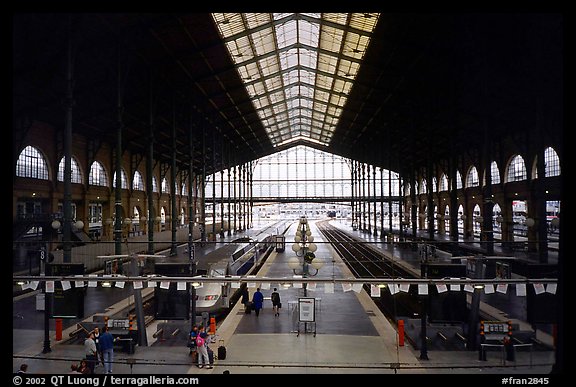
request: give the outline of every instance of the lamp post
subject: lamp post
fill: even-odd
[[[305,278],[311,276],[316,276],[318,273],[320,268],[324,266],[324,261],[316,258],[314,253],[317,249],[317,245],[313,243],[314,238],[311,233],[307,218],[303,216],[299,221],[297,230],[294,239],[295,243],[291,246],[296,255],[288,260],[288,265],[290,269],[292,269],[295,275],[301,275]],[[304,282],[304,296],[307,297],[307,284]],[[310,273],[310,267],[311,265],[315,270],[314,274]],[[298,274],[297,270],[301,267],[302,271]],[[302,257],[302,263],[300,260]]]

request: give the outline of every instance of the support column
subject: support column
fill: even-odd
[[[416,185],[414,169],[411,169],[410,180],[411,188],[410,192],[411,202],[411,213],[412,233],[412,237],[416,239],[417,233],[417,213],[418,203],[416,199]]]
[[[388,169],[388,194],[389,198],[388,202],[389,222],[389,226],[390,234],[393,234],[393,216],[392,195],[392,171]]]
[[[72,139],[73,107],[75,103],[73,96],[73,68],[72,45],[72,32],[70,27],[68,39],[67,50],[66,100],[66,107],[64,139],[64,160],[65,158],[64,173],[63,221],[62,225],[63,229],[63,262],[68,263],[72,262],[71,243],[72,209],[71,186],[71,159]]]
[[[238,225],[237,218],[237,171],[238,167],[239,166],[235,165],[231,168],[233,168],[233,208],[234,230],[235,234],[238,230],[237,223]]]
[[[153,177],[154,140],[154,123],[155,119],[154,115],[155,111],[154,95],[153,90],[153,80],[151,76],[150,85],[150,93],[149,108],[150,112],[149,121],[149,133],[146,163],[146,189],[148,212],[148,227],[147,231],[148,237],[148,247],[147,254],[154,254],[154,226],[156,214],[154,208]]]
[[[380,169],[380,190],[381,194],[380,207],[380,212],[381,216],[380,225],[381,232],[380,235],[380,239],[384,239],[386,234],[384,230],[384,184],[383,186],[384,180],[383,176],[384,172],[384,168],[382,166]]]
[[[171,160],[171,172],[170,170],[171,189],[170,193],[171,197],[171,241],[170,256],[175,256],[177,253],[177,248],[176,235],[178,218],[176,200],[177,189],[176,180],[176,167],[177,169],[176,160],[176,116],[175,97],[173,98],[172,115],[172,131],[171,135],[172,139]]]
[[[221,150],[221,159],[220,182],[220,238],[224,238],[225,234],[224,233],[225,228],[224,213],[224,147],[223,138],[221,138],[220,146]]]
[[[430,160],[426,169],[427,191],[427,209],[428,231],[428,237],[430,240],[434,240],[434,229],[435,231],[434,222],[434,212],[433,189],[433,168]]]
[[[351,171],[351,216],[352,226],[354,226],[356,218],[355,215],[355,165],[355,161],[351,159],[350,163]]]
[[[483,157],[485,173],[485,184],[483,187],[483,208],[482,213],[483,219],[482,226],[481,241],[484,240],[486,252],[486,255],[490,256],[494,255],[493,215],[494,202],[492,198],[492,184],[491,167],[490,148],[491,150],[490,141],[490,137],[487,131],[486,125],[485,123]]]
[[[215,147],[216,143],[215,134],[216,133],[213,129],[212,134],[212,172],[213,170],[212,177],[212,234],[214,239],[217,232],[216,229],[216,184],[215,180],[216,178],[216,154]]]
[[[227,167],[228,173],[227,172],[228,182],[228,201],[227,199],[228,205],[228,231],[226,235],[231,236],[232,232],[231,213],[231,173],[230,152],[230,145],[228,145],[228,164],[227,162],[228,169]]]
[[[374,164],[373,169],[373,196],[374,210],[373,212],[374,216],[373,221],[374,219],[374,230],[373,235],[376,236],[378,235],[377,226],[377,198],[376,191],[377,193],[376,186],[376,167]]]
[[[361,219],[362,221],[361,230],[364,231],[366,230],[366,204],[365,183],[365,165],[363,162],[361,165],[361,198],[362,202]]]
[[[118,56],[118,72],[117,101],[117,123],[116,138],[115,161],[116,180],[115,181],[115,220],[114,229],[115,251],[116,255],[122,254],[121,248],[122,236],[122,187],[121,183],[122,167],[122,141],[123,119],[123,112],[124,108],[123,103],[123,84],[121,64],[120,53]]]
[[[365,198],[367,206],[367,218],[368,222],[367,227],[367,231],[370,235],[371,233],[371,216],[370,189],[370,166],[368,163],[367,168],[367,195]]]
[[[544,142],[542,141],[538,152],[537,153],[536,165],[538,177],[535,182],[535,189],[532,195],[534,203],[532,207],[536,209],[535,214],[535,224],[536,232],[539,263],[546,264],[548,263],[548,241],[547,218],[546,203],[545,180],[545,155]],[[537,123],[540,124],[540,114],[538,114]],[[542,129],[538,128],[543,138]]]

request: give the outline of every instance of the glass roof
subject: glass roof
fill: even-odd
[[[323,145],[329,144],[371,38],[379,17],[378,13],[216,13],[212,15],[256,110],[274,146],[278,146],[301,139]]]

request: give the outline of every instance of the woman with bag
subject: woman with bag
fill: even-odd
[[[275,287],[271,295],[271,299],[273,306],[273,310],[275,314],[275,316],[279,316],[279,308],[281,308],[281,304],[279,292],[278,294],[277,289]]]

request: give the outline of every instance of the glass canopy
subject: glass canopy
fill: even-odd
[[[301,139],[321,145],[328,145],[333,134],[369,43],[371,35],[377,23],[379,14],[373,13],[216,13],[213,17],[257,112],[274,146],[278,146]]]

